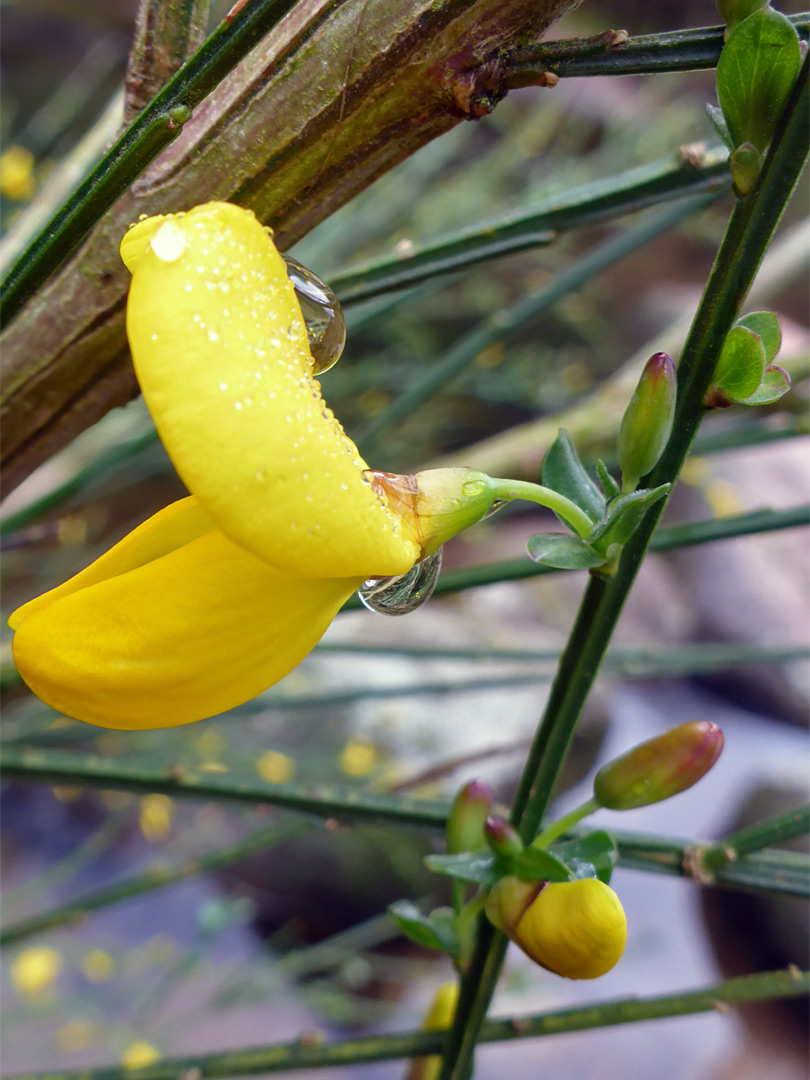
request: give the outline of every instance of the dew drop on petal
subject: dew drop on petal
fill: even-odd
[[[385,615],[396,616],[409,613],[424,604],[433,593],[437,583],[441,567],[442,554],[441,550],[415,564],[407,573],[399,576],[371,579],[363,583],[358,591],[358,596],[362,604],[371,611]]]
[[[167,262],[175,262],[181,257],[187,245],[187,239],[185,231],[175,222],[170,220],[162,224],[150,241],[150,245],[156,256],[161,260]]]
[[[284,255],[289,277],[295,290],[305,323],[314,362],[313,374],[318,375],[328,370],[336,363],[343,351],[346,335],[345,324],[340,306],[334,294],[323,281],[292,257]]]

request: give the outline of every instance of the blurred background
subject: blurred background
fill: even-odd
[[[289,1039],[317,1030],[331,1037],[417,1027],[437,983],[450,977],[450,963],[402,941],[384,909],[399,897],[440,899],[442,885],[421,867],[438,838],[415,830],[333,826],[258,807],[6,780],[2,788],[3,927],[120,881],[143,881],[274,828],[278,842],[259,853],[99,908],[77,921],[13,940],[1,950],[4,1072],[126,1064]],[[315,652],[281,684],[230,714],[185,728],[133,734],[103,731],[62,718],[33,698],[15,677],[8,631],[2,641],[3,737],[7,745],[36,745],[280,783],[336,784],[449,798],[464,780],[481,776],[508,801],[554,671],[549,657],[564,644],[584,584],[581,574],[562,574],[439,596],[404,620],[354,610],[342,612]],[[323,378],[324,394],[373,467],[407,473],[516,425],[587,405],[605,378],[696,306],[731,207],[726,195],[609,266],[509,339],[484,348],[462,373],[397,420],[386,410],[480,323],[545,284],[639,216],[564,232],[557,242],[347,309],[348,344],[341,362]],[[694,658],[678,678],[656,672],[656,659],[607,665],[582,724],[557,805],[561,811],[587,797],[593,767],[633,744],[685,719],[713,719],[725,729],[726,752],[709,779],[672,801],[624,816],[602,812],[596,825],[706,840],[807,800],[807,662],[696,664],[716,643],[807,651],[807,531],[792,529],[649,557],[622,620],[614,646]],[[703,108],[713,97],[713,72],[563,81],[553,90],[515,91],[490,115],[429,145],[313,232],[292,253],[326,280],[344,269],[643,165],[675,160],[678,147],[715,140]],[[566,982],[511,954],[494,1012],[508,1014],[701,986],[724,976],[808,962],[804,902],[706,889],[671,878],[618,869],[613,880],[628,913],[630,941],[623,961],[595,986]],[[3,4],[0,221],[6,232],[75,156],[88,129],[115,134],[113,100],[124,74],[135,1],[28,0]],[[3,620],[18,604],[64,580],[157,509],[184,493],[140,400],[113,412],[29,478],[3,505]],[[589,1077],[619,1080],[632,1054],[634,1075],[689,1080],[805,1076],[807,1021],[804,1006],[788,1003],[483,1048],[477,1078]],[[729,410],[706,423],[716,442],[692,457],[668,513],[669,521],[696,520],[807,502],[807,253],[784,256],[767,302],[780,316],[795,389],[768,413]],[[583,36],[623,26],[633,34],[718,23],[710,0],[650,5],[590,0],[554,27],[552,37]],[[522,556],[526,537],[554,523],[537,509],[511,509],[458,536],[445,550],[445,571]],[[395,1063],[319,1071],[318,1076],[398,1077],[404,1065]],[[613,438],[596,409],[589,452],[611,458]],[[785,218],[783,236],[802,228],[808,193],[802,189]]]

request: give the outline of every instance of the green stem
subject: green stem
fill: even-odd
[[[600,809],[600,805],[595,798],[591,798],[562,817],[542,831],[532,842],[530,846],[543,849],[548,847],[556,840],[567,832],[581,820]]]
[[[552,510],[569,525],[582,539],[586,539],[594,529],[594,523],[587,514],[568,498],[553,490],[538,484],[522,481],[492,478],[491,485],[497,499],[507,501],[519,499],[541,505]]]
[[[656,468],[643,480],[646,487],[676,481],[704,412],[703,405],[719,352],[750,287],[766,249],[804,167],[810,140],[810,104],[807,93],[810,59],[806,56],[793,92],[778,124],[756,188],[734,208],[678,366],[678,399],[672,435]],[[663,498],[649,510],[623,550],[615,577],[592,576],[567,645],[515,797],[512,818],[525,840],[534,834],[544,816],[582,708],[589,693],[612,634],[667,500]],[[455,1019],[446,1041],[440,1080],[469,1080],[477,1038],[505,956],[505,938],[484,927],[468,975],[463,981]]]
[[[508,66],[513,79],[523,71],[528,82],[535,81],[539,72],[550,72],[560,77],[643,74],[709,69],[716,66],[723,44],[724,26],[682,30],[630,37],[624,45],[616,45],[613,31],[607,31],[592,38],[545,42],[519,50],[510,56]],[[801,37],[806,40],[810,24],[807,12],[790,17]]]
[[[0,325],[6,325],[23,304],[74,249],[103,214],[165,146],[175,139],[193,111],[253,47],[295,6],[296,0],[252,0],[231,20],[223,20],[193,56],[177,72],[125,131],[21,255],[4,280],[0,302]]]
[[[810,803],[794,810],[788,811],[739,830],[726,836],[722,841],[703,850],[702,855],[703,865],[710,871],[752,853],[810,832]]]
[[[810,973],[791,968],[735,978],[696,990],[644,998],[634,997],[488,1022],[480,1033],[482,1043],[505,1042],[713,1011],[744,1003],[802,996],[810,990]],[[173,1080],[190,1074],[201,1080],[213,1080],[303,1069],[346,1066],[434,1054],[441,1050],[443,1032],[420,1031],[401,1034],[359,1037],[331,1043],[314,1038],[205,1055],[159,1061],[137,1070],[137,1080]],[[134,1073],[119,1066],[27,1075],[23,1080],[130,1080]]]

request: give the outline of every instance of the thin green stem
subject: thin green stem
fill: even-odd
[[[722,48],[725,26],[690,29],[631,37],[623,43],[616,41],[616,31],[609,30],[592,38],[545,42],[522,49],[509,56],[508,65],[512,82],[516,82],[522,72],[525,83],[536,82],[539,74],[550,72],[560,77],[643,74],[711,69],[716,66]],[[801,37],[807,39],[810,20],[806,12],[790,17]]]
[[[696,990],[644,998],[634,997],[488,1022],[481,1032],[481,1042],[491,1043],[541,1037],[655,1019],[671,1018],[716,1010],[749,1002],[803,996],[810,988],[810,973],[791,968],[735,978]],[[311,1068],[347,1066],[435,1054],[441,1050],[443,1031],[422,1031],[391,1035],[367,1036],[330,1043],[314,1038],[205,1055],[159,1061],[137,1070],[138,1080],[173,1080],[190,1074],[202,1080],[213,1080]],[[7,1080],[128,1080],[133,1074],[119,1065],[98,1069],[31,1074]]]
[[[632,228],[621,231],[555,276],[551,284],[524,298],[506,310],[497,311],[459,341],[440,362],[434,364],[422,375],[414,378],[409,387],[363,429],[357,440],[359,449],[366,456],[391,426],[405,419],[470,365],[482,350],[498,342],[506,341],[529,325],[553,305],[580,287],[592,277],[626,255],[677,224],[690,214],[706,206],[717,198],[716,193],[678,202],[675,207],[666,207]]]
[[[294,839],[311,829],[312,823],[299,819],[272,825],[256,832],[247,838],[209,854],[187,859],[182,865],[175,867],[154,866],[141,873],[103,888],[88,892],[68,902],[44,912],[27,917],[2,928],[0,932],[0,945],[12,944],[44,930],[79,921],[89,912],[157,889],[164,888],[198,874],[214,872],[250,856]]]
[[[531,843],[531,847],[546,848],[566,833],[586,817],[600,809],[600,805],[595,798],[591,798],[544,829]]]
[[[296,0],[251,0],[230,20],[223,20],[193,56],[183,65],[125,131],[21,255],[4,279],[0,301],[0,324],[5,325],[23,304],[74,249],[103,214],[165,146],[175,139],[193,111],[236,65],[295,5]]]
[[[702,853],[702,864],[710,871],[767,847],[807,834],[810,830],[810,803],[799,808],[779,814],[730,834],[716,844],[704,849]]]
[[[551,509],[568,524],[583,540],[593,531],[594,524],[585,512],[568,498],[553,490],[538,484],[522,481],[492,478],[491,484],[497,498],[506,501],[518,499],[534,503]]]
[[[405,256],[393,254],[359,266],[341,270],[330,276],[330,285],[344,306],[408,287],[437,275],[463,271],[476,264],[554,242],[560,232],[615,218],[675,199],[728,187],[727,151],[724,147],[708,150],[698,169],[672,163],[671,158],[631,169],[608,178],[590,182],[527,207],[481,221],[462,230],[445,235]]]
[[[766,249],[804,167],[810,143],[810,104],[807,93],[810,62],[806,56],[796,85],[775,132],[756,189],[736,204],[682,354],[678,370],[678,397],[672,435],[656,468],[643,482],[647,487],[676,481],[704,411],[703,405],[720,349],[747,294]],[[589,693],[612,634],[667,500],[663,498],[648,511],[623,551],[615,577],[591,576],[514,799],[512,818],[524,838],[533,836],[544,816],[582,708]],[[440,1080],[468,1080],[478,1036],[505,954],[505,937],[483,927],[468,977],[463,980],[455,1019],[446,1041]]]

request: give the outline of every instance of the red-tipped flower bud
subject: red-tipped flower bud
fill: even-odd
[[[486,901],[485,912],[492,923],[506,934],[534,961],[557,974],[574,979],[587,979],[599,977],[611,969],[622,955],[626,940],[627,926],[624,911],[616,893],[600,880],[593,877],[558,883],[528,882],[515,877],[504,877],[493,887]]]
[[[486,841],[495,855],[507,858],[515,857],[523,851],[524,845],[518,833],[510,823],[501,817],[489,816],[486,820],[484,828]]]
[[[622,419],[618,439],[618,459],[623,481],[623,492],[634,491],[640,478],[648,473],[658,461],[670,436],[674,416],[677,378],[675,366],[668,354],[661,352],[653,355],[647,362],[635,391]]]
[[[704,776],[714,764],[722,751],[724,740],[722,732],[717,725],[707,721],[693,721],[676,726],[659,736],[640,744],[624,755],[608,763],[597,773],[594,783],[594,796],[601,806],[615,810],[629,810],[661,801],[689,788]]]
[[[487,784],[479,780],[473,780],[464,785],[456,795],[451,808],[446,827],[446,841],[448,853],[455,854],[467,851],[477,851],[485,848],[484,824],[491,810],[493,799],[493,793]]]

